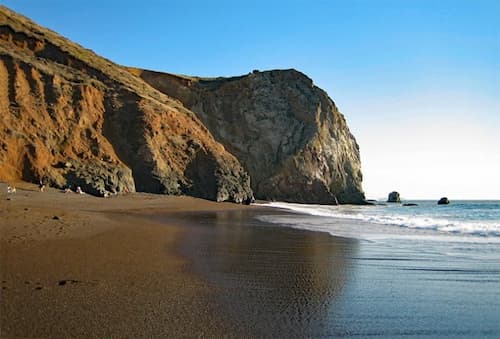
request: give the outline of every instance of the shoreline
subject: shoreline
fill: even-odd
[[[65,194],[53,189],[43,193],[28,189],[9,196],[0,189],[0,278],[2,285],[0,311],[0,337],[224,337],[326,337],[330,336],[437,337],[497,337],[500,333],[497,315],[500,311],[500,271],[498,247],[398,240],[366,241],[333,236],[325,232],[286,227],[286,217],[297,223],[307,222],[307,216],[265,207],[218,203],[193,198],[135,194],[108,199]],[[270,217],[284,220],[278,223],[269,223]],[[479,251],[474,258],[469,251]]]
[[[188,258],[194,272],[201,276],[214,287],[214,297],[220,311],[236,329],[236,336],[263,337],[335,337],[339,336],[426,337],[499,337],[500,325],[496,318],[500,311],[500,270],[498,246],[479,244],[449,243],[393,239],[378,241],[363,241],[333,236],[328,233],[287,227],[283,224],[269,224],[254,216],[290,217],[294,219],[298,217],[284,211],[246,210],[238,211],[183,214],[180,218],[183,222],[200,225],[192,227],[180,250]]]
[[[204,279],[213,288],[212,301],[231,327],[231,336],[256,338],[265,337],[283,338],[296,337],[325,337],[329,319],[329,312],[341,296],[350,278],[349,268],[351,259],[357,251],[358,241],[334,236],[327,233],[283,227],[258,220],[255,216],[263,214],[270,215],[288,213],[269,209],[249,209],[243,210],[181,213],[175,221],[185,224],[198,225],[190,227],[179,247],[179,253],[187,259],[193,272]]]

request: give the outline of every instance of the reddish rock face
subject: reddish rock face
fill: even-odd
[[[80,186],[86,191],[99,195],[105,192],[138,191],[173,194],[188,194],[213,200],[242,202],[253,199],[249,177],[237,159],[220,145],[195,115],[176,101],[154,89],[137,76],[52,32],[5,8],[0,8],[0,180],[44,181],[57,187]]]
[[[80,186],[86,191],[99,195],[106,192],[137,191],[172,194],[186,194],[218,201],[248,202],[253,199],[253,190],[258,198],[307,203],[362,203],[364,198],[358,146],[343,117],[327,94],[315,86],[309,78],[295,70],[256,72],[240,77],[207,79],[174,75],[121,67],[1,6],[0,8],[0,180],[44,181],[57,187]]]

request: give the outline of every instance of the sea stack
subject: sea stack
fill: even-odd
[[[436,203],[439,205],[446,205],[450,203],[449,199],[447,197],[443,197]]]
[[[400,194],[396,191],[392,191],[394,192],[389,193],[387,202],[392,203],[399,203],[401,202],[400,198]]]

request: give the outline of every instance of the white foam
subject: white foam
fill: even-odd
[[[409,210],[399,207],[345,206],[311,205],[276,202],[262,204],[269,207],[284,209],[299,213],[323,218],[314,220],[300,219],[274,220],[278,222],[285,223],[292,227],[328,232],[334,235],[370,239],[389,236],[396,237],[404,236],[421,237],[438,236],[442,240],[443,236],[466,236],[467,240],[495,242],[500,242],[500,220],[470,221],[454,220],[444,212],[437,217],[435,216],[401,213]],[[356,226],[356,223],[349,223],[349,227],[343,227],[337,223],[333,222],[334,219],[357,221],[367,223],[361,227]],[[374,228],[369,224],[375,224],[380,226]],[[274,222],[271,216],[268,221]],[[327,221],[329,217],[332,222]]]

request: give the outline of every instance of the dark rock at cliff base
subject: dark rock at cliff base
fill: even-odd
[[[450,203],[449,199],[447,197],[443,197],[436,203],[439,205],[446,205]]]
[[[387,202],[392,203],[400,203],[400,194],[398,192],[394,191],[390,193],[389,193]]]

